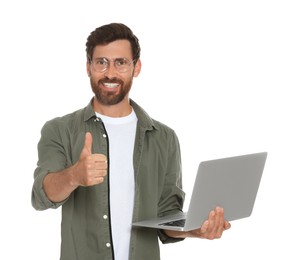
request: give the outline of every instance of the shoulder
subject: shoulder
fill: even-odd
[[[68,114],[48,120],[45,124],[44,123],[43,129],[49,128],[60,129],[69,129],[69,131],[73,131],[75,129],[86,124],[84,123],[96,115],[95,114],[92,108],[91,101],[86,107],[76,110]]]
[[[172,128],[166,124],[162,122],[152,118],[152,121],[154,125],[155,130],[156,130],[162,133],[166,133],[168,135],[176,135],[176,134],[173,128]]]
[[[173,129],[169,126],[164,123],[153,118],[141,107],[134,101],[132,100],[130,100],[132,106],[135,111],[136,114],[139,122],[139,125],[143,128],[149,131],[154,130],[158,132],[163,132],[167,134],[174,135],[175,135],[175,133]]]
[[[83,108],[62,116],[56,117],[47,121],[46,121],[41,130],[41,134],[53,138],[59,137],[64,135],[65,136],[69,135],[73,133],[78,133],[82,131],[85,126],[84,122],[85,108]]]

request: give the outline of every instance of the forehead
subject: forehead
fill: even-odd
[[[98,45],[94,48],[93,57],[93,58],[104,57],[111,59],[119,58],[120,57],[124,57],[130,59],[132,59],[132,52],[130,42],[127,40],[117,40],[115,41],[114,41],[105,45]]]

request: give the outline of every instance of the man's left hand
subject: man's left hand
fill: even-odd
[[[185,232],[175,231],[165,230],[165,232],[168,236],[177,238],[181,238],[194,237],[203,238],[211,240],[221,238],[223,232],[231,227],[230,223],[224,219],[224,212],[223,208],[219,207],[216,207],[215,209],[210,212],[207,220],[202,224],[201,228]]]

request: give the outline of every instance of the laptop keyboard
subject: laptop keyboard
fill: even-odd
[[[160,224],[160,225],[173,226],[184,227],[186,219],[179,219],[181,220],[173,221],[169,222]]]

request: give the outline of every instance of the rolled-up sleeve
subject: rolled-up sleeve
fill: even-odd
[[[65,155],[64,148],[61,143],[60,138],[61,135],[55,133],[60,130],[55,123],[55,120],[46,123],[43,127],[41,131],[41,136],[40,140],[38,144],[38,160],[37,167],[34,172],[34,181],[32,189],[32,194],[31,198],[32,206],[37,210],[44,210],[50,208],[56,208],[62,205],[65,201],[58,203],[54,203],[49,200],[44,190],[43,183],[45,176],[51,172],[56,172],[61,170],[65,168],[67,160]]]

